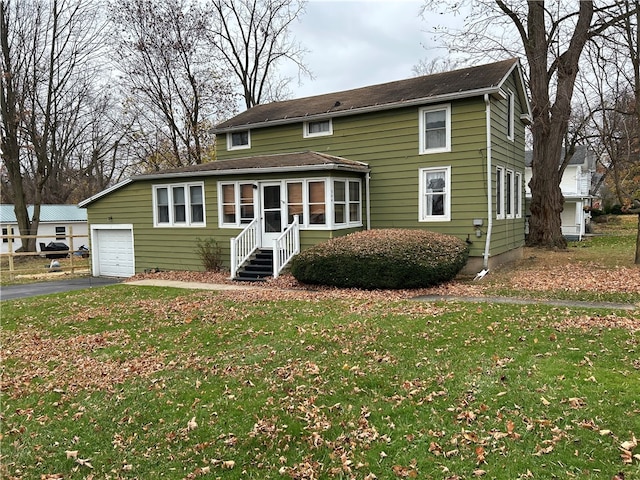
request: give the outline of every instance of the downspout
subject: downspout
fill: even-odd
[[[370,200],[370,172],[367,172],[365,179],[366,197],[366,216],[367,230],[371,230],[371,223]]]
[[[492,202],[493,198],[492,185],[492,153],[491,130],[491,117],[490,98],[488,94],[484,94],[485,104],[486,125],[487,177],[487,213],[488,217],[486,239],[485,244],[485,248],[483,256],[483,269],[488,271],[488,267],[493,223],[493,215]]]

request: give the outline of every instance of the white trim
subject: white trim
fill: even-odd
[[[418,222],[436,222],[451,221],[451,194],[452,190],[451,185],[451,166],[444,166],[440,167],[435,167],[419,168],[419,215]],[[444,172],[445,176],[444,201],[443,207],[444,211],[444,215],[429,215],[427,212],[427,195],[426,174],[429,172]]]
[[[510,169],[506,169],[505,174],[505,183],[504,181],[505,189],[505,215],[507,219],[511,219],[515,218],[515,191],[514,187],[515,181],[515,172]]]
[[[508,140],[514,141],[515,137],[515,95],[512,90],[508,89],[507,92],[507,130],[506,135]]]
[[[229,151],[247,149],[251,149],[251,130],[245,128],[245,129],[235,131],[227,133],[226,139],[227,145],[227,150]],[[247,136],[247,144],[233,145],[233,133],[241,133],[245,132],[246,130]]]
[[[199,228],[206,227],[206,204],[204,182],[186,182],[180,183],[156,184],[152,185],[152,194],[153,224],[154,228]],[[191,220],[191,198],[190,191],[191,187],[200,187],[202,191],[202,222],[195,222]],[[185,197],[184,201],[185,215],[185,222],[176,222],[174,218],[174,199],[173,201],[174,188],[183,188]],[[168,204],[168,222],[159,222],[158,215],[157,190],[167,188]]]
[[[517,196],[513,198],[516,200],[515,209],[515,218],[522,218],[523,198],[523,186],[522,182],[523,174],[520,172],[514,172],[514,187],[515,189],[514,194]]]
[[[320,230],[325,231],[338,230],[363,226],[363,190],[362,179],[358,177],[315,177],[310,178],[295,178],[277,181],[265,182],[272,184],[279,182],[284,192],[282,198],[286,205],[288,207],[287,185],[293,183],[302,183],[302,191],[303,220],[300,224],[300,229],[309,230]],[[245,224],[240,224],[239,199],[239,186],[247,183],[258,187],[262,182],[255,180],[231,181],[217,181],[218,199],[218,228],[244,228]],[[310,224],[309,195],[308,186],[310,182],[324,182],[325,223],[321,224]],[[338,224],[334,223],[334,194],[333,186],[335,181],[345,181],[347,202],[346,206],[348,222]],[[234,185],[234,197],[236,212],[236,223],[224,223],[223,198],[223,185]],[[353,223],[349,216],[349,194],[348,190],[350,182],[357,182],[359,186],[359,203],[360,219]],[[260,188],[254,188],[254,218],[259,212],[259,196],[256,198],[256,193]],[[288,223],[288,208],[284,211]]]
[[[501,166],[496,166],[496,192],[495,196],[496,206],[496,219],[505,219],[506,214],[505,209],[506,208],[505,201],[505,168]]]
[[[419,109],[419,154],[428,154],[450,152],[451,150],[451,104],[440,104],[424,107]],[[426,135],[425,114],[431,112],[435,112],[438,111],[445,111],[445,144],[443,147],[431,148],[426,148]]]
[[[333,135],[333,131],[332,118],[326,119],[312,120],[303,122],[303,138],[311,138],[323,136],[329,136]],[[328,121],[329,127],[329,131],[324,131],[313,133],[309,132],[309,125],[313,123],[323,123]]]
[[[101,272],[99,267],[100,261],[98,243],[96,239],[97,235],[97,231],[110,230],[129,230],[131,233],[132,259],[132,275],[135,275],[135,260],[136,262],[133,228],[133,224],[129,223],[127,224],[94,224],[90,225],[91,266],[93,276],[99,276]]]

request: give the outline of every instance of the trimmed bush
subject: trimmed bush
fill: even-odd
[[[453,279],[466,263],[468,256],[468,247],[464,242],[456,237],[423,230],[391,229],[380,229],[354,233],[327,241],[303,251],[292,260],[291,273],[299,282],[349,288],[378,289],[406,289],[432,286]]]

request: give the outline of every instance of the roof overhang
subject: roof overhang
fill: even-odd
[[[328,112],[316,114],[265,121],[233,126],[224,128],[216,128],[212,129],[212,133],[219,134],[237,131],[242,131],[254,128],[259,128],[283,125],[302,122],[348,116],[359,114],[397,109],[404,107],[419,106],[450,101],[478,96],[482,96],[486,94],[494,96],[500,94],[500,84],[498,86],[452,93],[383,104],[349,109],[340,111]]]

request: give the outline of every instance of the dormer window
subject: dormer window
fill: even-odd
[[[250,132],[251,131],[247,130],[240,131],[227,133],[227,150],[247,149],[251,147],[250,136]]]
[[[319,136],[327,136],[333,134],[332,123],[331,119],[324,120],[304,122],[303,127],[303,137],[307,138]]]

